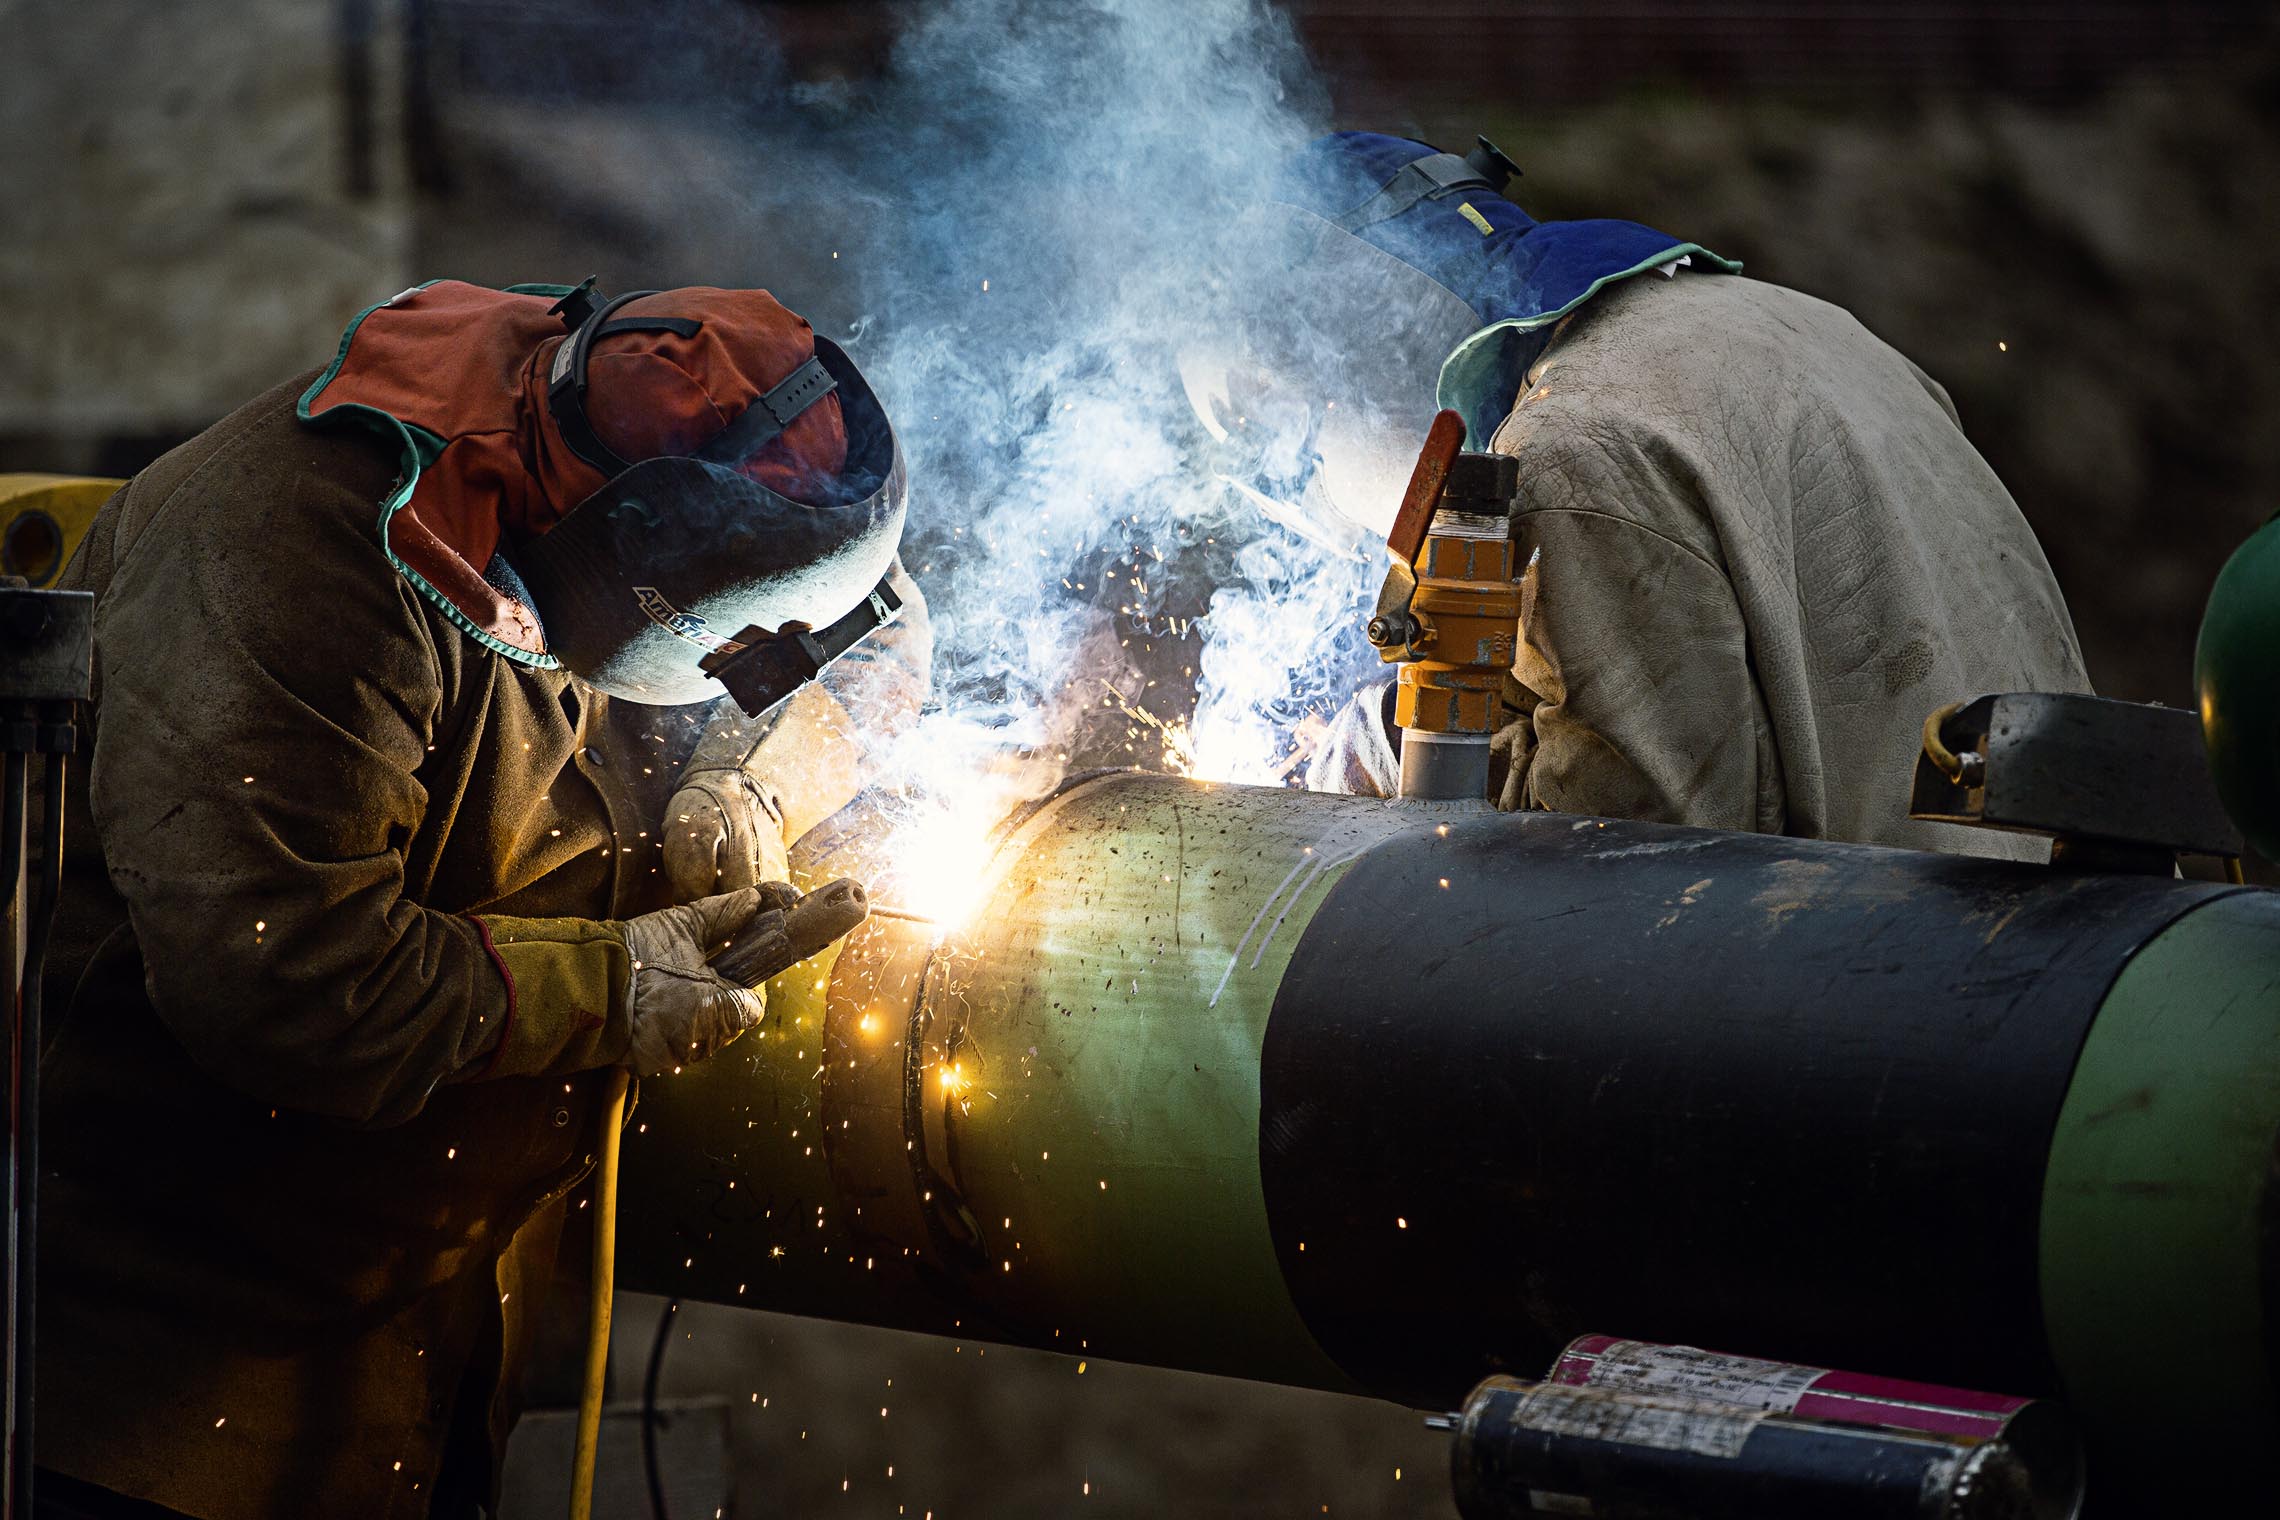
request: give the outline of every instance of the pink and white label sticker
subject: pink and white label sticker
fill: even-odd
[[[1550,1382],[1698,1401],[1769,1413],[1793,1413],[1810,1418],[1991,1439],[2001,1434],[2010,1419],[2031,1401],[2027,1399],[1598,1335],[1586,1335],[1569,1344],[1552,1369]]]

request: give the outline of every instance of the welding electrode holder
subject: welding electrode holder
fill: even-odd
[[[762,885],[763,906],[746,927],[710,962],[722,975],[747,986],[757,986],[818,953],[862,924],[870,914],[870,903],[862,884],[844,877],[803,895],[782,882]]]
[[[589,1285],[588,1344],[574,1439],[569,1513],[572,1520],[591,1520],[601,1412],[606,1385],[615,1283],[616,1220],[620,1146],[630,1079],[622,1067],[608,1073],[600,1152],[595,1171],[593,1221],[593,1268]],[[858,882],[843,878],[803,895],[785,882],[761,885],[762,908],[725,949],[709,959],[716,972],[747,986],[756,986],[814,955],[862,924],[871,911],[866,891]]]

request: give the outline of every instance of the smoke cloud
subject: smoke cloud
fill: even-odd
[[[1285,155],[1327,128],[1324,96],[1283,16],[1255,0],[963,0],[915,10],[882,80],[791,87],[790,109],[771,119],[782,154],[755,195],[764,222],[831,207],[835,225],[857,228],[834,267],[856,315],[838,332],[890,407],[910,462],[913,495],[904,556],[933,606],[939,710],[892,751],[916,777],[987,746],[1026,746],[1066,764],[1141,763],[1172,762],[1211,778],[1273,783],[1288,778],[1295,735],[1308,716],[1342,700],[1368,654],[1350,625],[1375,561],[1277,523],[1223,479],[1228,445],[1198,423],[1175,363],[1183,346],[1225,338],[1271,287],[1230,257],[1230,233],[1262,198]],[[1272,445],[1245,439],[1254,460]]]

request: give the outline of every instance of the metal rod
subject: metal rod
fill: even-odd
[[[16,1288],[19,1261],[19,1156],[18,1117],[23,1111],[20,1093],[22,1032],[17,1016],[23,961],[22,916],[28,911],[30,894],[26,873],[27,756],[10,750],[4,757],[4,781],[0,781],[0,880],[4,880],[4,910],[0,910],[0,936],[10,971],[11,1003],[8,1020],[8,1068],[5,1092],[7,1157],[5,1181],[8,1243],[4,1305],[0,1305],[0,1318],[5,1318],[5,1364],[0,1370],[0,1398],[5,1398],[5,1440],[0,1442],[0,1458],[5,1464],[4,1482],[0,1482],[0,1503],[9,1519],[29,1513],[17,1501],[17,1389],[20,1373]]]
[[[920,924],[939,925],[939,920],[934,917],[909,910],[881,905],[874,903],[870,909],[871,916],[891,918]]]
[[[25,864],[22,851],[22,832],[25,824],[26,796],[25,756],[11,751],[6,757],[5,790],[5,822],[0,824],[0,848],[4,848],[4,874],[0,874],[0,920],[13,928],[18,907],[19,880]],[[16,960],[17,944],[12,934],[7,947],[12,975],[19,969]]]
[[[6,719],[5,814],[0,830],[6,837],[6,913],[0,915],[10,970],[8,1121],[8,1248],[5,1473],[0,1495],[8,1520],[27,1520],[32,1512],[36,1338],[35,1315],[39,1156],[39,1065],[42,1052],[42,981],[63,883],[68,756],[78,744],[75,703],[90,698],[93,596],[83,591],[31,591],[9,578],[0,591],[9,637],[0,644],[0,719]],[[46,753],[38,878],[28,872],[30,753]]]
[[[44,966],[62,886],[67,755],[51,751],[45,767],[40,854],[40,883],[35,906],[28,901],[30,927],[14,1038],[15,1092],[13,1161],[15,1200],[13,1250],[14,1310],[12,1329],[13,1431],[10,1454],[10,1514],[20,1520],[32,1514],[36,1332],[37,1183],[39,1160],[39,1070]],[[29,764],[22,757],[11,756],[11,771]]]
[[[1414,728],[1402,732],[1398,796],[1411,800],[1452,801],[1485,800],[1491,771],[1490,735],[1447,735]]]

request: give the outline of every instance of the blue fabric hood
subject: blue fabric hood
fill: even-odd
[[[1394,214],[1348,232],[1432,279],[1470,306],[1482,325],[1447,358],[1439,380],[1440,405],[1457,409],[1467,420],[1470,447],[1482,447],[1513,401],[1522,370],[1538,345],[1535,337],[1613,282],[1691,257],[1696,269],[1732,273],[1742,266],[1705,248],[1633,222],[1597,219],[1538,223],[1505,196],[1477,187],[1434,192]],[[1374,133],[1341,132],[1315,140],[1285,163],[1272,192],[1274,199],[1334,223],[1369,204],[1403,168],[1440,152],[1428,144]]]

